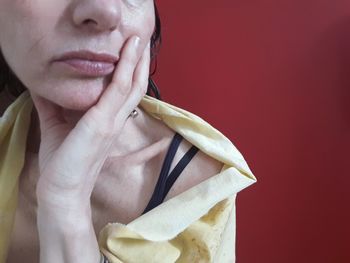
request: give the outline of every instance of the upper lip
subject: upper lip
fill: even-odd
[[[60,61],[61,60],[78,59],[82,59],[86,60],[113,63],[115,64],[119,59],[118,57],[107,53],[97,53],[87,50],[81,50],[79,51],[75,51],[67,52],[57,58],[56,60]]]

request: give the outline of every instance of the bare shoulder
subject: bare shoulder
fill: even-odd
[[[209,156],[200,150],[197,153],[183,171],[172,187],[167,196],[165,200],[171,199],[171,198],[176,196],[198,184],[219,173],[223,167],[223,163]],[[174,167],[180,160],[183,156],[192,146],[192,144],[185,140],[183,140],[175,156],[171,169],[171,171]]]

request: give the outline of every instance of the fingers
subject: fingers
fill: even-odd
[[[124,103],[122,109],[121,107],[120,113],[124,119],[128,118],[131,111],[136,107],[147,92],[149,75],[150,59],[150,45],[148,44],[145,49],[141,58],[137,65],[133,76],[133,80],[132,87],[129,94]]]
[[[89,109],[87,113],[80,120],[76,127],[81,130],[85,130],[84,135],[80,134],[79,137],[83,142],[93,141],[98,145],[106,145],[105,149],[108,149],[112,137],[117,136],[124,126],[130,113],[139,103],[142,98],[145,94],[147,88],[149,71],[150,57],[150,47],[148,46],[143,50],[142,55],[138,55],[140,46],[137,46],[137,40],[133,39],[129,39],[128,43],[126,44],[112,81],[105,91],[96,105]]]
[[[135,68],[139,61],[142,55],[142,51],[140,45],[140,37],[134,36],[128,40],[123,49],[121,57],[118,63],[116,68],[111,82],[105,91],[102,95],[99,101],[95,106],[104,113],[111,117],[116,115],[119,111],[127,98],[129,93],[132,86],[134,72]]]

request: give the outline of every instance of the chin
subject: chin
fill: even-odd
[[[85,93],[83,94],[72,94],[72,96],[68,96],[64,95],[59,98],[61,99],[54,99],[50,100],[66,109],[70,110],[81,111],[86,111],[96,104],[98,102],[100,95],[94,95],[92,94],[88,95]]]
[[[79,80],[81,81],[60,82],[60,84],[56,84],[54,89],[50,89],[44,86],[42,90],[46,91],[43,96],[54,103],[66,109],[73,110],[82,111],[86,111],[97,103],[103,92],[106,89],[107,85],[105,80]]]

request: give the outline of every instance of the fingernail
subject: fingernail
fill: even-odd
[[[134,43],[133,43],[135,48],[139,48],[138,47],[140,43],[140,39],[137,35],[134,39]]]

